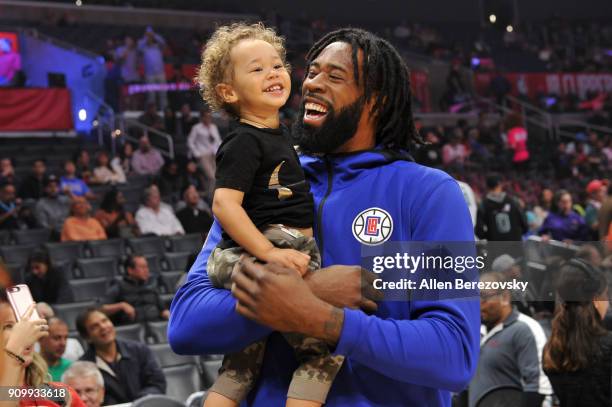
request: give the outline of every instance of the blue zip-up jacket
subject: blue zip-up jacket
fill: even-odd
[[[346,356],[345,363],[335,379],[326,403],[330,407],[401,406],[419,407],[450,406],[450,391],[460,391],[466,387],[476,369],[479,350],[480,317],[478,300],[439,300],[433,301],[380,302],[376,315],[367,315],[359,310],[345,309],[344,326],[335,352]],[[361,263],[361,245],[353,233],[353,221],[363,211],[370,208],[382,208],[392,217],[393,227],[389,241],[473,241],[473,228],[469,212],[458,185],[448,174],[378,151],[356,153],[318,158],[303,156],[301,160],[315,200],[315,234],[320,247],[324,266],[339,264],[357,265]],[[292,349],[280,335],[235,313],[235,300],[228,290],[214,288],[208,279],[205,268],[209,254],[220,239],[220,227],[215,221],[204,247],[190,271],[187,283],[178,291],[172,303],[168,334],[171,347],[179,354],[214,354],[234,352],[269,335],[263,366],[256,386],[242,406],[259,407],[284,406],[290,381],[297,364]]]

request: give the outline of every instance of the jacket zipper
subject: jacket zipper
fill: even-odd
[[[323,257],[323,250],[324,246],[322,228],[322,221],[323,207],[327,198],[331,193],[332,189],[333,173],[333,168],[328,158],[324,158],[328,174],[328,185],[327,190],[325,194],[319,204],[317,214],[317,232],[319,251]]]

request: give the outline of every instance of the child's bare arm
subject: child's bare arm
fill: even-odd
[[[306,270],[310,257],[298,251],[289,249],[278,249],[261,233],[253,223],[243,208],[242,203],[244,197],[244,193],[237,190],[226,188],[219,188],[215,190],[213,201],[213,212],[215,216],[219,221],[224,230],[235,242],[252,255],[261,260],[267,262],[274,261],[278,262],[287,267],[295,268],[303,274]]]

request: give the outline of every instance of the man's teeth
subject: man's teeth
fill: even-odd
[[[305,104],[306,111],[307,110],[313,110],[318,112],[325,113],[327,112],[327,108],[324,106],[316,103],[310,102],[309,102]]]
[[[267,92],[277,91],[282,89],[283,88],[279,85],[275,85],[270,87],[265,90]]]

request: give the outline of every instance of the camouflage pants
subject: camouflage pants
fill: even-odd
[[[298,334],[288,333],[283,335],[295,351],[299,366],[294,373],[288,392],[288,398],[315,401],[324,404],[332,383],[344,360],[343,356],[331,354],[328,347],[324,342],[314,338],[308,338]],[[262,365],[266,343],[266,339],[247,346],[244,350],[225,355],[222,366],[219,371],[219,376],[210,390],[223,395],[238,402],[242,401],[253,387]],[[320,254],[313,238],[306,237],[297,230],[286,228],[281,225],[272,225],[264,231],[264,235],[277,247],[295,249],[311,256],[309,267],[311,271],[320,268]],[[215,287],[231,289],[231,275],[244,251],[238,247],[227,249],[216,248],[208,260],[208,273],[211,281]]]

